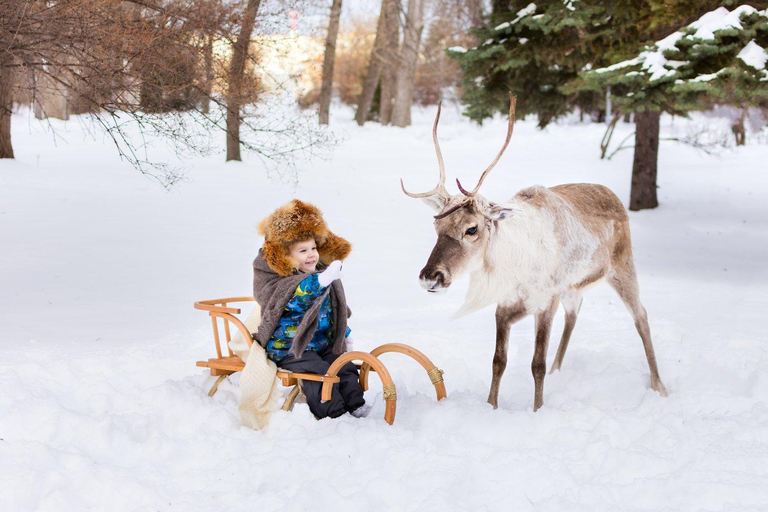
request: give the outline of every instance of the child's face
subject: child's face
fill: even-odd
[[[299,263],[299,270],[306,273],[310,273],[314,271],[319,260],[319,255],[316,247],[316,243],[314,239],[309,239],[302,242],[297,242],[292,245],[290,249],[290,256]]]

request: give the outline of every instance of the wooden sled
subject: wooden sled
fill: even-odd
[[[442,370],[438,369],[425,355],[416,349],[407,345],[398,343],[390,343],[378,347],[370,352],[352,351],[341,355],[330,367],[325,375],[293,372],[277,368],[277,375],[283,386],[294,386],[286,399],[283,409],[290,410],[299,392],[298,383],[303,380],[323,382],[321,399],[330,400],[333,384],[339,382],[338,373],[342,366],[351,361],[361,361],[357,365],[360,371],[360,385],[364,391],[368,391],[368,376],[371,371],[376,372],[382,383],[383,395],[386,405],[384,419],[391,425],[395,420],[397,398],[396,387],[387,369],[378,357],[383,354],[394,352],[404,354],[416,360],[425,370],[435,388],[438,401],[446,396]],[[253,338],[246,326],[236,315],[241,313],[240,308],[228,306],[232,303],[256,301],[254,297],[233,297],[195,302],[194,307],[208,312],[211,318],[217,357],[197,362],[195,366],[210,368],[211,375],[219,377],[210,390],[209,396],[214,396],[220,382],[229,375],[244,369],[246,363],[229,349],[229,343],[232,339],[230,323],[240,332],[251,348]],[[219,319],[223,320],[226,352],[222,351],[219,323]]]

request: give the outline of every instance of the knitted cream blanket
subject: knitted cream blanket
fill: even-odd
[[[248,343],[237,329],[235,335],[229,345],[233,352],[246,363],[240,378],[239,385],[241,392],[241,398],[238,407],[243,423],[247,426],[254,429],[261,429],[266,426],[272,413],[280,409],[280,402],[282,395],[278,388],[279,379],[276,377],[277,367],[275,363],[267,358],[265,349],[258,343],[254,341],[249,350]],[[244,323],[250,332],[256,332],[260,323],[261,315],[260,307],[257,302]]]

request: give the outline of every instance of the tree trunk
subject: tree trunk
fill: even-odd
[[[339,28],[339,22],[342,4],[342,0],[333,0],[330,18],[323,65],[319,112],[319,124],[329,125],[329,112],[333,86],[333,78],[337,37]]]
[[[396,76],[396,87],[391,121],[393,125],[400,127],[410,126],[410,113],[415,85],[419,48],[424,25],[423,21],[425,0],[409,0],[407,16],[404,31],[403,42],[399,57],[399,64]]]
[[[69,120],[68,98],[69,91],[66,86],[44,72],[39,72],[36,82],[34,109],[35,117],[39,119],[56,118],[54,119]],[[48,73],[60,75],[61,71],[52,66],[48,66]]]
[[[242,20],[241,28],[233,47],[233,53],[229,71],[227,95],[227,116],[226,120],[227,136],[227,148],[226,161],[235,160],[240,161],[240,109],[242,102],[242,87],[251,36],[255,23],[255,19],[258,12],[261,0],[248,0]]]
[[[12,87],[12,83],[13,77],[12,68],[4,66],[0,62],[0,158],[14,158],[14,155],[11,140],[11,118],[13,106]]]
[[[744,125],[742,121],[738,121],[733,125],[732,124],[731,129],[734,134],[736,146],[741,146],[745,145],[745,129]]]
[[[742,108],[741,116],[735,121],[731,127],[731,129],[734,134],[735,138],[735,142],[737,146],[741,146],[745,145],[746,139],[746,133],[745,126],[744,122],[746,118],[748,112],[746,108]]]
[[[660,116],[660,111],[635,112],[636,136],[629,209],[635,211],[654,208],[658,206],[657,193],[657,176]]]
[[[398,66],[399,34],[399,9],[398,0],[384,0],[386,4],[385,29],[385,39],[383,51],[383,64],[381,74],[380,107],[380,121],[382,125],[390,125],[395,91],[396,79],[396,74]]]
[[[213,37],[210,35],[206,35],[205,38],[204,56],[205,76],[205,81],[203,89],[203,96],[201,104],[201,112],[207,115],[210,111],[211,96],[212,92],[213,80]]]
[[[383,47],[385,39],[384,34],[386,23],[386,17],[385,13],[387,4],[387,0],[382,0],[382,5],[375,39],[362,92],[359,99],[357,112],[355,118],[358,125],[363,126],[368,116],[379,80],[381,72]]]

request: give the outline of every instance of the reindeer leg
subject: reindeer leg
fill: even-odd
[[[527,314],[524,306],[521,302],[510,306],[498,305],[496,311],[496,348],[493,360],[493,374],[490,392],[488,398],[488,403],[492,405],[495,410],[498,406],[498,394],[501,378],[505,370],[507,362],[507,356],[508,342],[511,325],[523,318]]]
[[[565,313],[565,324],[564,329],[554,362],[550,370],[550,374],[560,370],[576,320],[582,304],[583,298],[582,294],[578,291],[571,291],[560,294],[560,300],[563,306]]]
[[[534,354],[531,367],[535,385],[534,412],[538,410],[543,404],[543,383],[546,372],[546,360],[548,343],[553,319],[559,303],[558,297],[554,297],[549,305],[546,309],[538,311],[536,315],[536,334]]]
[[[612,271],[608,278],[608,283],[618,294],[633,317],[636,328],[642,340],[651,375],[651,387],[662,396],[668,395],[659,375],[646,312],[639,299],[639,290],[634,263],[630,260]]]

